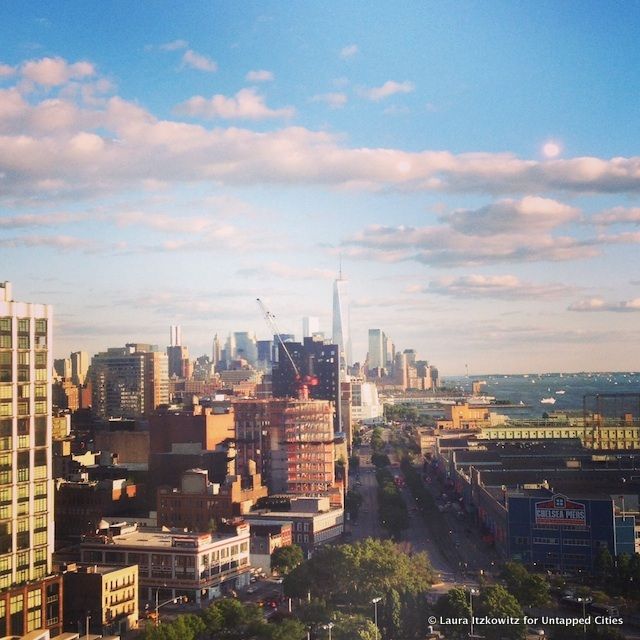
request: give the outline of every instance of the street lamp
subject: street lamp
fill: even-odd
[[[379,602],[380,602],[382,598],[380,597],[375,597],[377,598],[373,598],[371,602],[374,606],[374,622],[376,629],[376,640],[377,640],[379,634],[378,625],[377,606]]]
[[[586,607],[587,599],[582,597],[577,597],[577,602],[581,603],[582,605],[583,619],[583,635],[586,636]]]
[[[474,634],[474,630],[473,625],[474,625],[473,610],[473,596],[476,595],[476,597],[480,593],[478,589],[474,587],[470,587],[469,591],[470,601],[470,638],[472,638]]]
[[[328,640],[331,640],[332,638],[332,628],[335,626],[333,622],[330,622],[322,626],[322,628],[327,629],[328,629],[329,633],[328,636]]]

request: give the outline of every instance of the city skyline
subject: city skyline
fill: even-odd
[[[283,331],[300,337],[302,317],[316,317],[327,339],[332,335],[332,284],[341,269],[349,284],[352,360],[364,362],[369,329],[380,328],[402,349],[412,348],[448,375],[499,372],[636,370],[640,351],[639,201],[640,179],[638,96],[631,90],[639,78],[638,5],[588,2],[477,5],[471,2],[373,4],[364,13],[359,3],[299,4],[293,10],[278,3],[193,2],[188,9],[164,1],[149,7],[118,2],[80,6],[40,1],[4,7],[0,33],[0,280],[12,281],[18,300],[38,300],[54,306],[55,358],[80,350],[93,354],[131,341],[168,345],[167,327],[179,324],[192,357],[211,352],[212,336],[244,331],[270,337],[254,298],[262,298]]]

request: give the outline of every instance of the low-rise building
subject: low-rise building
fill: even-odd
[[[219,521],[247,514],[260,498],[267,496],[268,490],[261,482],[261,476],[255,471],[255,463],[250,462],[248,476],[228,475],[223,484],[209,482],[208,471],[201,469],[193,469],[186,471],[183,475],[180,489],[159,488],[157,506],[159,526],[176,527],[185,527],[192,531],[207,531]]]
[[[69,481],[59,479],[55,481],[55,502],[56,524],[55,534],[57,539],[79,537],[91,530],[96,530],[99,521],[105,516],[112,516],[137,510],[140,505],[137,496],[137,485],[129,482],[125,479],[108,479],[97,481],[89,481],[84,473],[85,479],[80,481]]]
[[[187,533],[183,531],[142,528],[126,523],[112,524],[102,523],[97,534],[85,536],[81,544],[81,562],[126,566],[137,564],[139,569],[140,599],[151,602],[158,598],[164,599],[185,596],[191,601],[200,603],[249,584],[250,565],[249,556],[249,525],[241,521],[231,526],[226,530],[214,533]]]
[[[292,523],[292,542],[301,547],[306,557],[310,557],[315,547],[338,539],[344,531],[344,510],[340,508],[331,508],[329,498],[303,497],[291,498],[290,505],[291,511],[276,511],[258,510],[246,516],[245,520],[251,525],[280,524]]]
[[[72,564],[63,568],[63,581],[66,598],[64,604],[64,627],[69,631],[80,629],[86,630],[86,623],[88,620],[90,632],[101,634],[116,633],[123,634],[138,627],[138,565],[132,565],[123,567],[91,564],[87,565]]]
[[[251,524],[251,533],[250,550],[251,566],[254,568],[260,568],[267,574],[271,574],[271,555],[277,548],[291,545],[293,536],[292,532],[293,526],[292,522],[282,523]]]
[[[5,590],[0,594],[0,637],[9,636],[17,636],[37,630],[46,629],[50,631],[52,636],[56,636],[62,631],[63,611],[63,590],[62,577],[58,575],[53,575],[41,580],[20,584]]]

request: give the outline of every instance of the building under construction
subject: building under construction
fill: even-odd
[[[253,459],[266,480],[271,493],[284,493],[302,495],[326,494],[335,491],[335,451],[332,403],[322,400],[299,400],[289,399],[239,400],[234,402],[236,440],[238,464],[242,465]]]

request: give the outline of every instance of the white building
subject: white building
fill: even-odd
[[[51,448],[52,322],[52,309],[50,305],[13,301],[10,282],[0,283],[0,591],[13,584],[42,578],[50,573],[54,534]]]
[[[136,524],[102,522],[98,533],[94,536],[86,536],[81,545],[81,561],[85,562],[124,566],[137,564],[139,568],[139,581],[141,598],[150,601],[155,600],[157,590],[160,598],[168,599],[184,595],[198,603],[248,585],[250,568],[249,525],[243,522],[237,525],[231,534],[203,533],[186,533],[177,530],[139,529]]]
[[[339,346],[340,360],[340,370],[345,371],[352,363],[352,356],[349,315],[347,288],[348,281],[343,279],[341,273],[339,278],[334,281],[333,296],[333,308],[332,339],[333,343]]]

